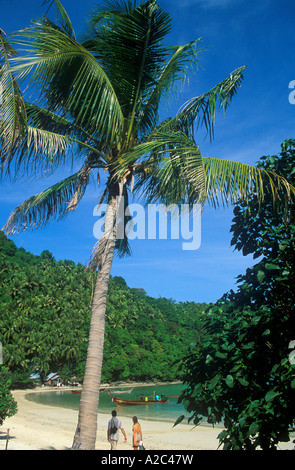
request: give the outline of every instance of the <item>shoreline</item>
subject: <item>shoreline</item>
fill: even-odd
[[[18,405],[18,412],[12,417],[6,419],[0,429],[0,450],[5,450],[7,431],[9,428],[8,450],[70,450],[72,445],[74,435],[78,419],[78,410],[67,408],[40,404],[27,399],[26,395],[31,393],[52,392],[48,386],[34,389],[18,390],[11,391]],[[181,423],[174,428],[171,422],[140,419],[142,428],[144,445],[147,451],[176,450],[188,451],[199,450],[218,450],[219,441],[217,436],[223,428],[214,428],[207,425],[195,426]],[[110,415],[98,412],[96,450],[109,451],[110,446],[106,438],[107,426]],[[118,451],[132,451],[132,423],[130,417],[125,417],[121,407],[118,411],[118,416],[127,435],[127,442],[125,444],[121,432],[118,446]],[[281,443],[278,449],[295,449],[292,440],[288,443]],[[64,387],[68,390],[77,390],[82,387]],[[127,384],[131,387],[137,386],[142,384]],[[121,384],[116,387],[128,386]]]
[[[122,388],[126,389],[130,388],[153,387],[171,385],[180,385],[183,383],[180,381],[166,382],[158,381],[153,382],[130,382],[126,383],[122,382],[119,384],[101,384],[101,388],[105,391],[109,390],[116,395],[116,389],[121,390]],[[82,385],[77,386],[64,386],[60,388],[44,386],[36,387],[36,389],[31,389],[27,391],[27,395],[30,395],[30,391],[34,392],[46,392],[53,393],[59,391],[70,391],[78,393],[82,390]],[[140,416],[141,421],[165,422],[171,425],[175,423],[176,418],[158,417],[146,417]],[[130,420],[130,413],[124,413],[126,407],[121,407],[118,409],[114,403],[113,409],[117,409],[118,416],[120,414],[121,419]],[[99,412],[102,416],[109,416],[111,410],[100,409]],[[188,423],[187,424],[187,420],[183,420],[183,424],[191,429],[194,426]],[[223,427],[220,423],[215,426],[217,430]],[[71,407],[62,404],[57,407],[63,407],[68,409]],[[208,423],[204,422],[201,426],[211,427]],[[28,401],[35,401],[32,398],[26,397]],[[48,403],[48,406],[55,407],[56,405]],[[139,408],[135,406],[133,414],[136,414],[135,410]]]
[[[73,439],[78,419],[78,411],[68,408],[39,404],[26,398],[26,394],[51,392],[57,390],[46,387],[41,387],[36,389],[14,390],[12,394],[18,404],[18,412],[12,417],[6,419],[0,429],[0,450],[5,450],[7,429],[9,430],[8,450],[67,450],[71,449]],[[204,426],[195,427],[181,423],[174,428],[171,422],[148,420],[140,419],[142,428],[144,445],[147,451],[162,450],[217,450],[219,442],[217,436],[222,430]],[[104,413],[98,413],[96,450],[110,450],[110,446],[106,438],[107,426],[110,416]],[[118,451],[132,451],[132,423],[130,417],[125,417],[121,407],[118,411],[118,416],[127,435],[127,442],[125,444],[121,433],[118,445]],[[66,387],[65,390],[78,390],[82,387]],[[142,384],[127,384],[131,387]],[[119,384],[117,388],[128,385]]]

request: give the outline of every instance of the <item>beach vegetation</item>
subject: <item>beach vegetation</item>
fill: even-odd
[[[1,427],[6,418],[13,416],[17,413],[17,404],[11,393],[11,383],[7,369],[1,365],[0,370],[0,425]]]
[[[220,445],[226,450],[254,450],[258,448],[265,450],[277,449],[280,442],[289,441],[295,422],[295,353],[295,294],[294,290],[295,276],[295,228],[294,211],[292,205],[288,205],[285,217],[276,217],[273,212],[273,201],[268,196],[260,213],[254,198],[247,206],[241,202],[234,209],[234,216],[232,226],[232,245],[246,255],[252,254],[258,261],[253,267],[247,269],[245,274],[239,276],[237,291],[227,293],[213,306],[208,307],[205,325],[206,334],[202,341],[197,343],[184,362],[184,379],[187,385],[182,397],[186,409],[192,413],[189,419],[197,425],[203,419],[212,424],[223,423],[224,429],[219,435]],[[295,182],[295,140],[289,139],[282,143],[280,155],[263,156],[258,163],[259,166],[279,173]]]

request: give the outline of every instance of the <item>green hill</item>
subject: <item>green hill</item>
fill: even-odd
[[[66,380],[74,374],[83,377],[86,355],[93,289],[95,281],[95,274],[90,275],[83,265],[68,260],[58,261],[47,250],[36,256],[17,246],[0,231],[0,340],[3,346],[3,363],[15,375],[27,376],[37,369],[44,375],[50,372],[59,372]],[[107,309],[103,372],[102,381],[137,380],[159,380],[168,381],[180,378],[179,361],[185,354],[199,332],[205,305],[191,302],[177,303],[170,299],[148,297],[143,288],[129,288],[122,277],[112,277],[110,281]]]

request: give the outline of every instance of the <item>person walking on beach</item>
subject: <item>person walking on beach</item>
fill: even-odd
[[[139,450],[139,445],[142,440],[142,432],[140,424],[138,423],[138,419],[135,415],[132,419],[133,421],[133,429],[132,427],[133,433],[133,446],[134,450]]]
[[[127,441],[127,437],[122,425],[121,421],[117,418],[117,414],[116,410],[113,410],[111,414],[112,414],[112,418],[109,420],[108,425],[107,434],[107,438],[111,445],[111,450],[117,450],[117,445],[119,438],[119,431],[120,429],[124,437],[124,441],[126,442]]]

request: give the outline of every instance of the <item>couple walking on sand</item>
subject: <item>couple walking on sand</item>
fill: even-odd
[[[124,441],[127,442],[127,437],[124,429],[123,429],[121,421],[118,419],[116,410],[112,410],[112,417],[108,423],[107,438],[111,445],[111,450],[117,450],[117,445],[119,438],[119,431],[120,429],[124,437]],[[133,424],[132,429],[133,435],[132,439],[133,445],[134,450],[139,450],[140,445],[142,442],[142,432],[141,427],[136,416],[132,417]]]

